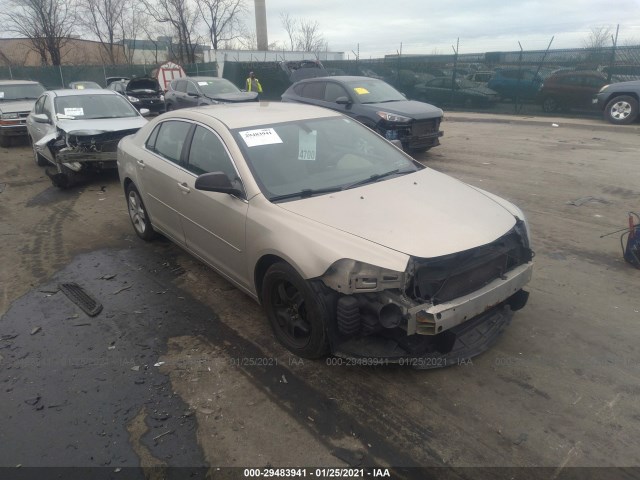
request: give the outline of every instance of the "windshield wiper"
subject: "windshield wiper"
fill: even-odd
[[[413,173],[413,171],[408,171],[400,172],[400,168],[396,168],[396,169],[388,171],[383,173],[371,175],[370,177],[357,181],[347,185],[342,188],[344,190],[352,188],[370,183],[374,183],[383,178],[396,174],[404,174]]]
[[[323,188],[319,189],[304,189],[300,191],[286,194],[278,195],[269,198],[271,202],[282,200],[294,198],[308,198],[315,195],[340,191],[344,188],[336,185],[332,187]]]

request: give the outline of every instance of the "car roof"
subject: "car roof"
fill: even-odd
[[[56,96],[74,96],[91,94],[94,95],[120,95],[113,90],[101,89],[84,89],[80,90],[76,89],[58,89],[56,90],[51,90],[48,92]]]
[[[38,84],[40,83],[36,81],[24,80],[0,80],[0,85],[25,85],[34,84]]]
[[[176,80],[181,80],[186,79],[198,81],[212,81],[210,80],[217,81],[222,80],[229,81],[229,80],[222,78],[210,76],[194,76],[192,77],[186,77],[175,79]]]
[[[365,81],[374,81],[385,82],[382,80],[371,77],[361,76],[335,75],[337,76],[332,76],[316,77],[299,80],[299,81],[295,83],[306,83],[321,80],[335,80],[346,83],[350,82]]]
[[[230,129],[254,127],[267,127],[273,124],[319,118],[340,117],[340,113],[320,107],[304,104],[277,102],[249,102],[245,103],[209,105],[176,110],[162,115],[162,119],[171,118],[181,118],[206,122],[208,118],[218,119]]]

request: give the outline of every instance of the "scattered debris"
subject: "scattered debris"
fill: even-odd
[[[56,294],[59,290],[60,289],[50,290],[41,289],[43,290],[39,290],[39,292],[47,294],[52,294],[50,295]]]
[[[89,326],[92,324],[88,323],[80,323],[76,324],[74,324],[72,325],[76,327],[85,326]]]
[[[135,371],[139,371],[140,367],[141,366],[134,366],[130,368],[132,369],[130,370]]]
[[[165,362],[163,361],[161,361],[156,363],[155,362],[154,367],[159,367],[165,364]]]
[[[108,348],[108,350],[115,350],[116,346],[114,345],[110,345]]]
[[[35,396],[37,397],[33,397],[25,400],[25,403],[29,405],[34,406],[39,403],[40,399],[41,401],[41,396],[39,395]]]
[[[282,383],[287,384],[288,382],[284,374],[282,374]]]
[[[528,434],[526,433],[521,433],[516,440],[512,441],[515,445],[519,445],[526,441],[528,438]]]
[[[43,329],[39,326],[36,326],[38,327],[34,327],[31,331],[30,334],[33,335],[37,333]]]
[[[199,408],[200,413],[207,415],[210,415],[214,413],[213,410],[206,408]]]
[[[59,289],[72,301],[77,305],[88,315],[92,317],[97,315],[102,311],[103,307],[101,303],[97,301],[94,297],[84,290],[82,287],[75,283],[59,283]]]
[[[99,278],[105,280],[110,280],[116,277],[118,275],[116,274],[107,274],[109,275],[104,275]]]
[[[567,205],[581,206],[587,203],[599,203],[607,205],[611,203],[609,201],[604,199],[591,196],[586,196],[588,197],[582,197],[578,199],[566,202]]]
[[[551,127],[559,127],[559,124],[554,123],[550,124],[553,126]]]
[[[153,437],[154,442],[155,441],[164,436],[174,433],[174,430],[170,430],[168,431],[158,435],[155,437]]]
[[[128,285],[130,286],[123,287],[118,290],[113,292],[112,295],[116,295],[122,292],[123,291],[127,290],[133,287],[131,286],[133,285]]]

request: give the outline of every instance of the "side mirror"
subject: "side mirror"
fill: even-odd
[[[342,105],[348,105],[352,103],[346,96],[341,96],[336,99],[336,103]]]
[[[203,174],[196,178],[195,186],[196,190],[230,194],[244,199],[244,191],[233,186],[228,176],[222,172],[212,172]]]
[[[33,118],[35,122],[40,123],[48,124],[51,123],[47,115],[45,114],[36,114],[32,115],[32,119]]]
[[[150,110],[145,108],[141,108],[139,111],[140,114],[144,117],[149,116],[151,112],[150,111]]]

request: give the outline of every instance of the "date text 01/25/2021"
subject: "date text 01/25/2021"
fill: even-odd
[[[356,479],[373,478],[392,478],[389,469],[385,468],[248,468],[243,470],[243,476],[246,478],[304,478],[308,477],[315,478],[352,478]]]

